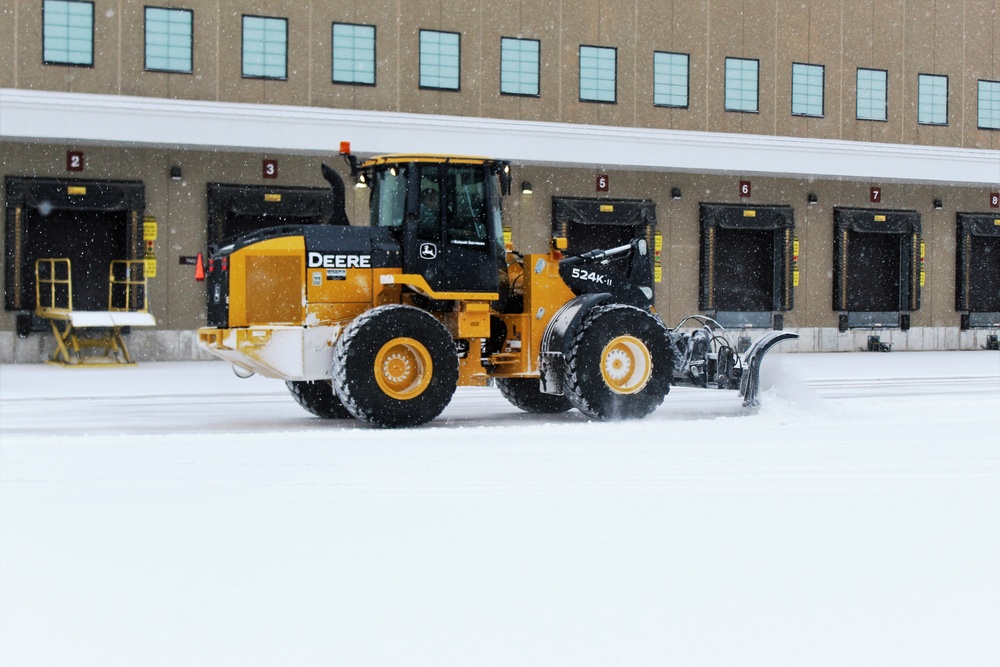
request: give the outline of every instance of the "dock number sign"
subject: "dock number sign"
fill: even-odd
[[[66,169],[69,171],[79,172],[84,170],[85,162],[84,152],[80,151],[68,151],[67,156]]]

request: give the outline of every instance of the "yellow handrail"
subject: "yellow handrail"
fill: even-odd
[[[148,312],[147,292],[148,284],[146,276],[144,260],[139,260],[113,260],[110,265],[109,272],[109,290],[108,311],[118,311]]]
[[[59,309],[72,310],[72,276],[70,258],[39,258],[35,264],[36,309]],[[65,267],[65,277],[59,277],[59,267]],[[43,300],[43,285],[46,286],[47,300]],[[59,289],[60,285],[65,285],[65,293]]]

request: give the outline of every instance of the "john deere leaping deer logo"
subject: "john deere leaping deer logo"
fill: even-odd
[[[437,255],[437,248],[434,243],[426,242],[421,244],[419,250],[419,255],[421,259],[435,259]]]

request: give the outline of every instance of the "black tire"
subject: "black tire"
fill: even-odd
[[[286,385],[295,401],[303,408],[315,416],[327,419],[346,419],[352,417],[336,394],[330,380],[318,380],[316,381],[286,381]]]
[[[512,405],[526,412],[540,414],[552,414],[566,412],[574,407],[564,395],[547,394],[540,391],[538,378],[496,378],[496,384],[502,394]]]
[[[361,315],[349,324],[338,339],[334,350],[333,385],[338,396],[352,416],[373,426],[389,428],[415,426],[431,421],[441,413],[451,400],[458,382],[458,360],[453,339],[443,325],[429,313],[409,306],[391,305],[374,308]]]
[[[567,354],[565,383],[566,395],[574,407],[589,417],[602,420],[642,418],[654,411],[662,402],[669,390],[672,377],[672,359],[666,331],[656,316],[633,306],[616,304],[596,307],[586,316],[573,337]]]

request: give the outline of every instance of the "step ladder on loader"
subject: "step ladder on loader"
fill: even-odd
[[[133,365],[122,331],[124,327],[149,327],[157,325],[154,316],[148,312],[147,295],[147,283],[143,260],[113,260],[109,266],[108,307],[105,311],[74,310],[71,263],[69,258],[43,258],[36,261],[36,316],[49,321],[55,337],[56,348],[48,362],[67,366],[92,365]]]

